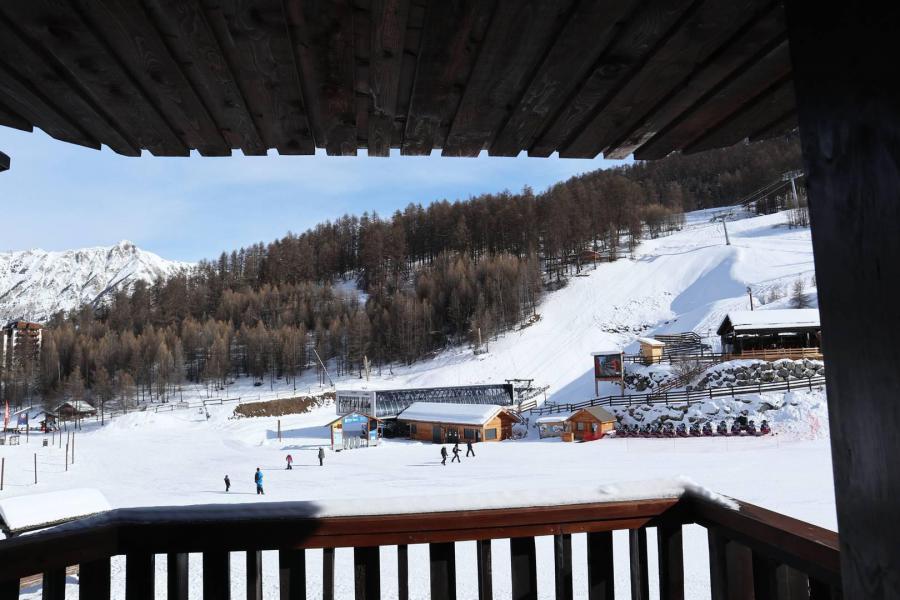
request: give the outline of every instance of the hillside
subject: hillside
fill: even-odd
[[[109,247],[96,247],[54,252],[37,249],[4,253],[0,253],[0,323],[19,318],[41,322],[57,311],[75,309],[84,304],[98,305],[116,291],[129,288],[137,280],[151,282],[160,277],[167,277],[191,265],[166,260],[155,254],[142,250],[128,240]]]

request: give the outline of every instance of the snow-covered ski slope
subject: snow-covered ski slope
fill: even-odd
[[[582,401],[594,393],[590,352],[618,345],[636,353],[640,335],[694,331],[716,344],[716,329],[729,310],[749,310],[748,285],[752,290],[756,309],[787,308],[791,285],[801,276],[815,306],[815,289],[810,286],[814,274],[810,229],[788,229],[784,213],[733,220],[727,223],[731,245],[726,245],[721,222],[709,222],[721,209],[689,213],[684,230],[669,236],[642,242],[633,256],[585,271],[586,276],[572,277],[565,288],[546,295],[539,307],[540,320],[522,330],[510,332],[489,343],[488,353],[476,355],[469,348],[456,348],[409,367],[383,371],[368,383],[352,378],[337,382],[339,387],[368,387],[433,386],[500,382],[509,378],[533,378],[536,385],[549,385],[548,398],[558,402]],[[781,300],[760,306],[760,299],[767,299],[774,288],[781,288],[785,296]],[[618,390],[610,383],[600,393],[611,394]]]

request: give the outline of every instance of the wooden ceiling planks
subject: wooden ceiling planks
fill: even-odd
[[[209,21],[198,0],[144,0],[144,7],[195,92],[217,125],[221,135],[231,149],[239,149],[246,155],[265,155],[267,149],[244,99],[243,94]]]
[[[442,150],[442,156],[476,156],[491,142],[496,131],[501,128],[528,85],[535,69],[568,19],[571,1],[548,2],[541,0],[499,0],[488,34],[484,41]]]
[[[569,145],[582,129],[606,104],[617,89],[631,78],[658,42],[665,37],[684,14],[695,9],[698,2],[690,3],[679,0],[650,0],[643,3],[617,31],[615,36],[594,65],[592,70],[575,95],[529,150],[529,156],[547,156]],[[585,154],[567,153],[560,151],[560,157],[592,158],[596,153],[589,156]]]
[[[700,70],[715,56],[718,62],[726,62],[717,54],[746,24],[748,16],[753,16],[768,4],[771,0],[734,0],[730,3],[703,3],[695,10],[685,15],[681,23],[674,27],[668,39],[658,45],[641,69],[619,89],[607,105],[579,133],[575,140],[560,152],[582,155],[597,155],[602,151],[611,158],[618,141],[630,131],[647,120],[654,107],[678,90],[690,76]],[[625,158],[629,153],[619,152],[617,158]]]
[[[633,153],[635,158],[643,160],[664,157],[674,149],[683,149],[702,136],[714,125],[728,119],[743,103],[790,73],[790,59],[787,41],[782,37],[763,47],[759,56],[754,57],[744,69],[739,69],[710,89],[697,102],[654,135]]]
[[[365,148],[370,156],[388,156],[394,147],[406,155],[425,155],[440,147],[444,156],[475,156],[485,149],[493,156],[515,156],[526,150],[530,156],[594,157],[601,152],[608,157],[658,158],[676,150],[692,151],[777,135],[796,127],[783,13],[780,2],[769,0],[9,0],[0,5],[0,125],[28,130],[36,125],[58,139],[96,148],[102,143],[121,154],[187,155],[190,150],[217,157],[239,149],[246,155],[314,153],[317,146],[331,155],[352,155]]]

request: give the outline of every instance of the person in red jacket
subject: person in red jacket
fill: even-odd
[[[286,457],[286,465],[287,463],[286,469],[288,470],[292,470],[292,466],[293,460],[292,456],[289,453]]]

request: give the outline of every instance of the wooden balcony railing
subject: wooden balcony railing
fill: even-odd
[[[397,546],[398,599],[409,596],[408,544],[429,544],[430,597],[439,600],[456,599],[455,542],[476,540],[478,599],[492,598],[491,539],[509,538],[512,597],[516,600],[537,598],[537,568],[555,570],[555,598],[573,598],[572,534],[587,533],[587,586],[590,599],[613,599],[613,530],[629,530],[631,599],[648,599],[647,528],[656,528],[661,600],[684,599],[684,561],[697,559],[683,554],[682,526],[695,523],[708,529],[711,599],[839,599],[840,576],[838,534],[746,503],[735,508],[691,493],[677,498],[541,507],[392,515],[314,518],[315,506],[304,502],[120,509],[0,543],[0,600],[18,599],[21,578],[42,573],[44,600],[64,599],[67,566],[79,565],[79,599],[102,600],[111,598],[111,556],[125,555],[125,599],[134,600],[154,599],[155,555],[167,555],[167,599],[188,599],[188,553],[202,553],[203,599],[227,600],[231,595],[230,551],[246,551],[246,598],[256,600],[263,598],[261,550],[278,550],[280,599],[306,598],[306,549],[324,548],[322,598],[334,598],[335,548],[353,547],[353,576],[356,599],[381,598],[379,546]],[[538,565],[535,536],[554,536],[554,565]]]

